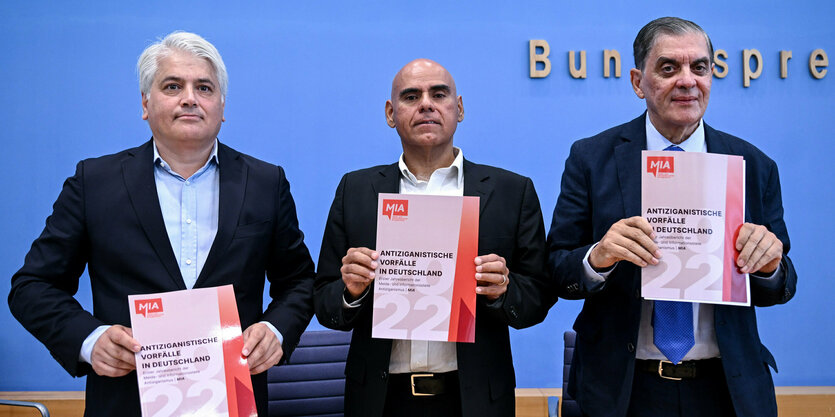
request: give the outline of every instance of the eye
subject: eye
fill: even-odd
[[[439,93],[435,93],[433,97],[438,99],[442,99],[446,97],[446,94],[441,92],[437,92]]]
[[[413,94],[409,94],[407,95],[406,95],[402,98],[406,101],[413,101],[418,99],[417,95]]]
[[[206,93],[210,93],[213,91],[211,87],[212,86],[205,85],[201,85],[197,87],[197,89],[198,91]]]
[[[698,74],[704,74],[708,72],[708,66],[703,63],[698,63],[700,64],[695,65],[693,71]]]
[[[671,64],[665,64],[660,69],[662,73],[666,74],[670,74],[674,72],[675,70],[675,66]]]
[[[180,88],[179,84],[171,83],[163,86],[163,90],[173,90],[171,91],[179,90]]]

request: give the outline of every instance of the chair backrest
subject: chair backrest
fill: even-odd
[[[575,347],[576,334],[573,330],[569,330],[564,333],[564,358],[563,375],[562,394],[561,417],[583,417],[578,404],[568,393],[568,382],[570,373],[570,369]]]
[[[345,375],[344,370],[351,338],[351,332],[324,330],[322,331],[305,331],[289,362],[268,370],[268,396],[270,417],[301,416],[343,416]]]

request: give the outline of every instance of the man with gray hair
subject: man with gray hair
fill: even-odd
[[[312,281],[315,269],[298,226],[294,203],[282,168],[240,153],[218,141],[227,90],[227,71],[215,46],[193,33],[175,32],[144,50],[137,65],[142,99],[143,119],[147,120],[153,136],[146,144],[114,154],[80,161],[74,175],[67,179],[39,238],[35,240],[22,268],[13,276],[8,305],[17,319],[48,348],[57,361],[73,376],[87,375],[86,416],[139,416],[140,410],[134,355],[141,347],[130,329],[128,296],[233,284],[245,342],[241,354],[248,361],[259,415],[267,415],[265,371],[290,355],[312,315]],[[92,282],[93,313],[84,310],[74,297],[85,266]],[[266,276],[270,283],[271,302],[265,311],[262,304]]]
[[[750,143],[710,127],[702,120],[709,100],[713,66],[713,47],[707,34],[695,23],[671,16],[654,20],[641,29],[634,42],[635,68],[630,71],[632,88],[638,97],[646,100],[647,112],[634,120],[573,144],[566,165],[548,239],[550,267],[561,298],[586,300],[574,326],[577,336],[567,395],[575,398],[585,416],[777,416],[773,383],[768,365],[776,370],[775,360],[759,339],[754,308],[786,303],[794,296],[797,276],[789,256],[789,239],[783,216],[777,164]],[[734,245],[738,255],[732,267],[751,276],[751,307],[643,300],[640,295],[641,268],[657,264],[662,256],[649,223],[641,215],[641,182],[639,170],[642,150],[669,150],[743,155],[746,163],[745,219]]]

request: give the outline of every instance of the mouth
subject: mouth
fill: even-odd
[[[176,116],[175,119],[194,120],[198,120],[202,119],[202,116],[192,113],[185,113]]]
[[[671,100],[674,102],[684,104],[689,104],[693,102],[696,102],[698,98],[696,97],[691,97],[687,96],[689,97],[676,97]]]
[[[436,121],[432,120],[425,120],[415,123],[415,126],[428,125],[440,125],[440,123]]]

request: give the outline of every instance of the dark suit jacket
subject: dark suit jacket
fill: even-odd
[[[475,343],[457,343],[457,353],[463,416],[506,416],[514,414],[515,376],[512,363],[508,327],[523,328],[542,321],[554,300],[548,301],[543,296],[547,280],[545,270],[544,230],[539,202],[530,179],[493,167],[475,164],[464,160],[464,196],[480,196],[480,210],[478,254],[495,253],[504,257],[511,272],[507,292],[502,302],[489,305],[484,297],[479,296],[477,301]],[[390,339],[371,339],[373,293],[368,294],[360,308],[348,310],[342,308],[344,287],[340,272],[341,260],[350,247],[375,248],[378,193],[399,193],[399,172],[397,164],[374,167],[346,174],[339,184],[330,212],[320,253],[314,298],[317,317],[322,324],[333,329],[354,330],[346,366],[346,416],[381,416],[384,407],[392,343]]]
[[[118,378],[99,377],[89,365],[78,360],[82,342],[96,327],[106,324],[118,324],[130,327],[128,295],[161,292],[186,289],[167,235],[155,186],[152,145],[150,141],[139,147],[80,162],[74,176],[67,179],[41,235],[33,244],[22,268],[13,276],[9,302],[12,313],[37,339],[44,343],[56,360],[73,376],[87,375],[86,416],[140,415],[136,373]],[[282,168],[258,160],[220,144],[218,149],[219,187],[219,214],[217,234],[195,287],[210,287],[233,284],[242,328],[262,320],[270,322],[284,337],[283,349],[285,359],[291,354],[311,317],[313,264],[298,226],[294,203]],[[73,297],[85,265],[89,272],[93,296],[93,313],[84,310]],[[260,415],[266,415],[266,373],[252,377]],[[265,312],[263,306],[264,272],[270,282],[271,301]]]
[[[586,414],[593,416],[625,416],[630,397],[641,308],[640,287],[640,268],[622,261],[611,274],[602,290],[593,293],[584,288],[582,259],[592,244],[600,240],[612,224],[623,218],[641,215],[640,159],[642,150],[646,149],[645,115],[632,121],[575,143],[566,162],[561,189],[548,238],[550,267],[557,281],[559,296],[569,299],[586,299],[574,326],[578,336],[568,388]],[[730,393],[738,416],[776,416],[776,400],[769,365],[776,369],[776,364],[771,354],[759,340],[754,307],[715,305],[715,330]],[[767,226],[784,244],[782,267],[784,279],[778,289],[764,288],[752,280],[752,305],[763,307],[786,302],[794,296],[797,275],[788,254],[790,243],[783,217],[780,187],[776,163],[750,143],[705,125],[705,135],[708,152],[743,156],[746,162],[746,221]]]

